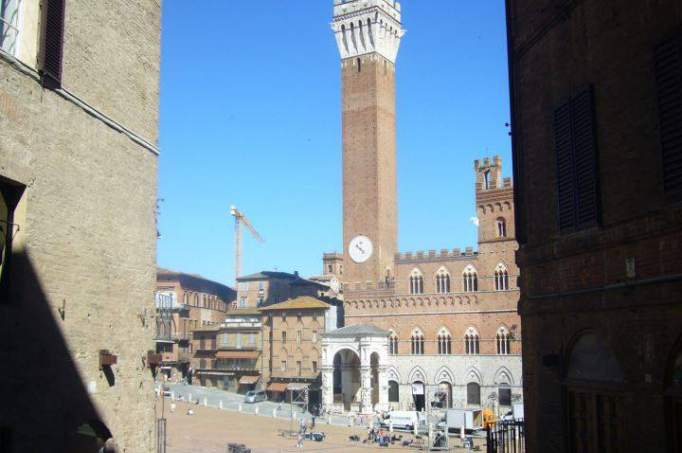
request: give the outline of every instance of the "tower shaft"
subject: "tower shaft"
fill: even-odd
[[[395,61],[403,32],[400,20],[400,4],[391,0],[335,0],[333,27],[342,61],[343,197],[344,283],[383,281],[393,275],[394,257],[397,251],[397,222]],[[349,250],[350,241],[359,236],[364,236],[371,241],[373,250],[369,258],[361,262],[354,260]]]

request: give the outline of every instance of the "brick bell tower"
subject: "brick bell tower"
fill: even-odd
[[[335,34],[342,62],[343,215],[344,269],[343,279],[344,283],[361,282],[378,282],[394,275],[394,256],[397,251],[396,139],[395,88],[395,62],[403,34],[400,4],[393,0],[335,0],[332,27]]]

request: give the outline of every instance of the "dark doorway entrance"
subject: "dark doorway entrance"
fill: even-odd
[[[419,411],[423,411],[425,408],[425,386],[423,382],[419,381],[415,381],[412,385],[412,393],[414,402],[415,410]]]
[[[668,451],[675,453],[682,453],[682,340],[680,340],[668,367],[666,387],[665,417],[667,428],[667,435]]]

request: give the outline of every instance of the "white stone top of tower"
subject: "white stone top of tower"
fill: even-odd
[[[401,39],[405,32],[402,27],[401,20],[401,4],[394,0],[334,0],[334,18],[331,26],[335,34],[341,58],[345,59],[373,53],[378,53],[395,64]]]

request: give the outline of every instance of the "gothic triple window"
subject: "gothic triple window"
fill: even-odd
[[[424,338],[423,334],[419,329],[415,329],[412,334],[411,339],[411,351],[412,355],[424,355]]]
[[[464,292],[473,292],[478,291],[478,280],[477,273],[474,267],[469,264],[465,269],[463,273],[463,286]]]
[[[437,273],[436,278],[436,292],[439,294],[445,294],[450,293],[450,276],[445,268],[441,268]]]
[[[473,328],[469,328],[465,335],[465,353],[469,355],[476,355],[480,353],[480,344],[478,332]]]
[[[410,294],[423,294],[424,292],[423,276],[418,269],[414,269],[411,273],[410,278]]]
[[[449,332],[444,327],[439,331],[438,338],[438,354],[443,355],[448,355],[452,353],[452,338]]]
[[[509,290],[509,279],[508,272],[506,267],[503,263],[499,263],[495,270],[495,291],[504,291]]]
[[[507,355],[511,353],[511,337],[508,331],[504,326],[499,328],[496,337],[497,350],[497,354],[502,355]]]

